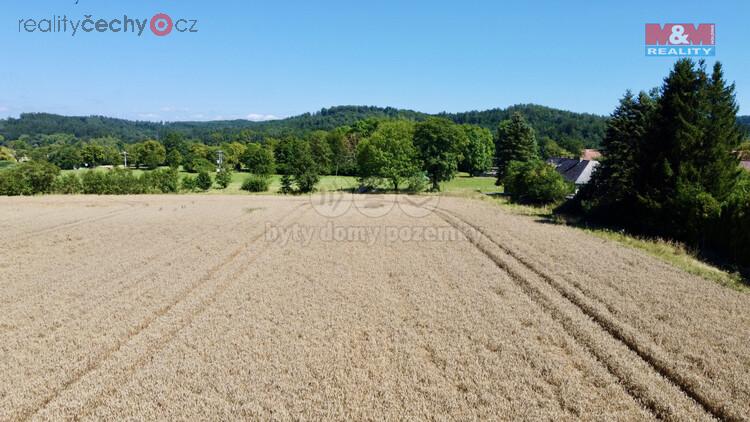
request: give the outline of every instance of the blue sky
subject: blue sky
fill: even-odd
[[[675,59],[644,57],[644,24],[677,22],[716,23],[717,59],[724,63],[727,79],[736,82],[741,113],[750,114],[750,2],[744,0],[718,2],[676,1],[643,2],[545,1],[530,2],[413,0],[349,1],[207,1],[168,0],[137,1],[71,0],[3,0],[0,29],[3,61],[0,65],[0,117],[15,116],[22,112],[44,111],[69,115],[97,114],[143,120],[197,120],[282,117],[344,104],[391,106],[428,112],[478,110],[521,103],[534,103],[576,111],[609,114],[625,89],[647,89],[658,85]],[[131,33],[19,33],[18,19],[43,19],[66,14],[69,19],[135,17],[143,20],[163,11],[174,19],[198,19],[198,33],[174,33],[156,38],[147,27],[141,38]]]

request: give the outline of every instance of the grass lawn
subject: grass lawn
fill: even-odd
[[[464,195],[462,194],[502,192],[502,188],[494,185],[496,178],[490,177],[471,177],[464,173],[459,173],[455,179],[441,184],[441,189],[443,193]],[[350,176],[322,176],[317,186],[318,191],[331,191],[351,189],[358,187],[359,185],[356,177]],[[241,190],[242,183],[249,174],[244,172],[232,172],[232,181],[228,187],[223,190],[216,188],[211,189],[207,194],[248,194]],[[268,193],[274,193],[278,192],[281,186],[281,175],[273,175]],[[77,170],[63,170],[62,173],[78,173],[79,175],[88,169],[79,169]],[[139,176],[148,170],[139,169],[132,171],[135,176]],[[196,173],[188,173],[180,170],[180,178],[190,175],[195,177]]]
[[[471,177],[465,173],[459,173],[455,178],[447,182],[441,183],[441,191],[445,193],[474,193],[478,192],[485,193],[489,193],[502,192],[502,187],[495,186],[496,177]]]
[[[356,188],[358,186],[357,179],[351,176],[321,176],[321,179],[317,187],[319,191],[329,191]],[[242,183],[249,175],[249,173],[243,172],[232,172],[232,181],[226,189],[219,189],[215,187],[205,194],[250,194],[241,190]],[[271,194],[278,192],[281,186],[281,175],[273,175],[268,193]],[[77,173],[80,175],[88,169],[79,169],[77,170],[63,170],[62,173]],[[179,173],[181,179],[187,175],[195,177],[196,173],[189,173],[181,170]],[[148,170],[139,169],[132,171],[135,176],[139,176]],[[215,177],[214,173],[211,177]]]

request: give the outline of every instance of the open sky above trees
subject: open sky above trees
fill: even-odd
[[[501,2],[484,0],[461,6],[449,1],[382,1],[371,3],[342,1],[222,2],[189,2],[159,1],[100,2],[88,0],[3,1],[4,26],[0,27],[4,55],[14,59],[0,69],[0,117],[17,116],[22,112],[49,112],[70,115],[101,115],[151,121],[169,120],[260,119],[291,116],[336,105],[361,104],[397,107],[431,113],[487,109],[521,103],[533,103],[580,112],[608,115],[625,89],[639,90],[660,85],[674,60],[644,57],[644,24],[648,22],[709,22],[717,24],[717,57],[727,68],[726,78],[737,83],[740,114],[750,114],[750,57],[747,53],[750,28],[745,21],[750,14],[750,3],[743,0],[724,1],[712,6],[703,1],[566,2]],[[15,20],[56,15],[107,17],[122,15],[149,17],[158,12],[199,20],[199,33],[136,37],[106,33],[78,35],[19,33]]]

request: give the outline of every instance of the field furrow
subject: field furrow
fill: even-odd
[[[628,249],[568,228],[539,223],[476,200],[440,198],[439,205],[428,197],[344,196],[328,206],[317,197],[184,196],[0,198],[4,228],[0,268],[7,273],[0,285],[0,420],[175,420],[423,419],[492,420],[743,420],[747,415],[748,327],[730,327],[750,319],[749,297],[688,275]],[[28,216],[49,216],[50,208],[63,210],[43,226],[34,229]],[[595,258],[605,267],[598,270],[586,263]],[[85,209],[76,220],[75,209]]]

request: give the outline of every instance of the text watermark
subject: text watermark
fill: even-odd
[[[55,15],[38,19],[26,18],[18,19],[18,32],[35,33],[45,33],[68,34],[72,36],[83,33],[113,33],[132,34],[140,37],[149,32],[156,36],[162,37],[176,32],[181,33],[197,33],[199,29],[199,21],[195,19],[180,18],[176,19],[165,13],[157,13],[149,18],[143,18],[131,17],[126,14],[113,18],[96,18],[92,15],[85,15],[81,18],[70,18],[66,15]]]

